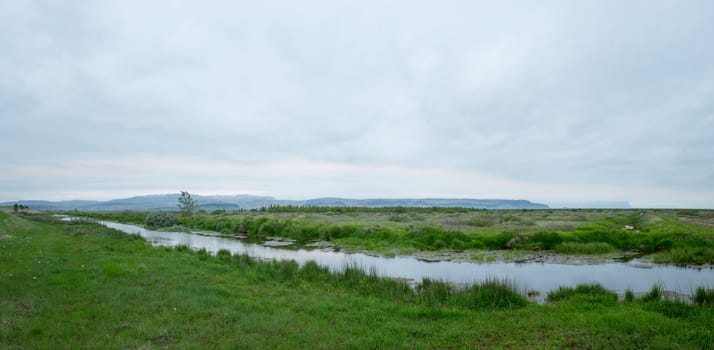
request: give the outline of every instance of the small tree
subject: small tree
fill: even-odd
[[[16,202],[13,206],[13,212],[14,214],[18,214],[19,210],[19,206]]]
[[[181,194],[178,200],[178,205],[177,205],[181,212],[185,216],[191,216],[193,213],[197,205],[197,201],[192,198],[189,193],[185,191],[181,191]]]

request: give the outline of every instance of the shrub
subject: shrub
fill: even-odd
[[[99,223],[95,220],[90,218],[79,217],[75,218],[73,216],[68,222],[69,224],[74,225],[94,224],[95,224]]]
[[[158,213],[150,214],[146,216],[145,222],[146,226],[151,227],[169,227],[177,225],[178,221],[174,215],[168,213],[160,212]]]

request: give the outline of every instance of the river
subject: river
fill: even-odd
[[[636,260],[628,262],[579,265],[535,262],[518,263],[510,262],[496,262],[482,263],[449,261],[427,262],[412,256],[383,257],[357,253],[336,252],[329,249],[289,249],[245,242],[239,239],[196,232],[191,233],[156,231],[134,225],[102,221],[102,225],[132,234],[138,234],[154,245],[163,246],[186,245],[195,250],[203,248],[214,254],[221,249],[225,249],[234,254],[243,254],[260,259],[294,260],[301,265],[310,260],[335,272],[347,266],[358,266],[368,271],[373,268],[380,276],[406,279],[419,282],[426,277],[459,284],[469,284],[491,278],[506,279],[513,283],[521,292],[538,291],[541,301],[547,292],[562,286],[573,286],[583,283],[601,283],[604,287],[621,294],[628,288],[636,293],[644,293],[651,289],[653,285],[660,284],[665,290],[675,292],[682,296],[691,295],[697,286],[714,287],[714,268],[695,268],[656,264],[641,264]]]

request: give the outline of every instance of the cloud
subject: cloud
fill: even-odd
[[[0,5],[0,117],[0,172],[4,173],[0,191],[8,199],[75,196],[90,190],[107,195],[164,191],[156,179],[180,179],[209,192],[256,191],[284,196],[380,194],[495,195],[546,200],[573,196],[583,200],[632,200],[643,205],[714,206],[699,195],[714,197],[714,49],[708,42],[714,32],[714,5],[706,1],[675,2],[549,1],[539,3],[459,1],[436,2],[259,2],[208,1],[204,3],[107,1],[66,4],[55,2],[7,2]],[[271,164],[308,164],[316,172],[316,164],[372,169],[374,173],[329,171],[294,190],[289,168],[261,180],[260,175],[236,175],[215,181],[203,180],[222,164],[271,168]],[[397,174],[409,178],[425,169],[443,172],[449,187],[432,175],[428,181],[408,181],[387,169],[406,169]],[[131,167],[131,181],[116,180],[110,164],[130,164],[133,158],[142,167]],[[188,164],[168,171],[150,165],[165,159],[180,159]],[[497,192],[474,186],[472,180],[486,178],[504,185]],[[78,169],[79,164],[94,164],[85,171],[60,179],[61,168]],[[588,188],[617,189],[596,194]]]

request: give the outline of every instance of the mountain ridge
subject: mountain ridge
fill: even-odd
[[[243,194],[235,195],[204,195],[196,194],[191,196],[198,202],[198,209],[211,210],[224,209],[228,210],[247,209],[255,209],[272,205],[315,206],[391,207],[399,206],[412,207],[458,207],[488,209],[548,209],[548,205],[520,199],[488,199],[454,198],[378,198],[359,199],[334,197],[326,197],[301,200],[283,200],[268,196],[256,196]],[[12,201],[0,203],[3,207],[16,203],[24,205],[36,210],[69,210],[92,211],[112,211],[131,210],[142,211],[177,210],[177,205],[180,194],[143,195],[103,201],[79,200],[60,201],[26,200]]]

